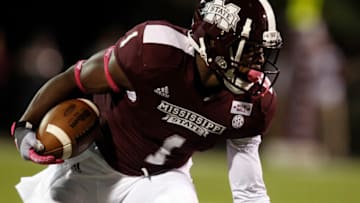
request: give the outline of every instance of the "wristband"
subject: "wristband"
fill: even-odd
[[[120,89],[113,79],[109,70],[109,65],[111,54],[114,49],[115,46],[111,46],[105,51],[104,58],[104,66],[105,76],[110,87],[114,92],[120,92]]]
[[[74,69],[74,74],[76,83],[79,89],[84,93],[86,93],[86,90],[81,81],[81,76],[80,76],[83,63],[85,62],[85,60],[81,60],[77,62]]]

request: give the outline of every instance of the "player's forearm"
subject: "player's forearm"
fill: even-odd
[[[20,120],[24,121],[28,121],[36,126],[40,121],[43,116],[50,108],[54,106],[61,101],[65,100],[67,98],[77,90],[76,84],[71,73],[73,71],[67,71],[60,74],[51,79],[44,84],[37,92],[34,96]]]
[[[260,160],[258,152],[258,147],[261,141],[260,136],[255,136],[257,137],[239,139],[227,142],[227,152],[229,164],[229,179],[234,203],[268,203],[270,202],[265,185],[263,180],[262,173],[262,169]]]

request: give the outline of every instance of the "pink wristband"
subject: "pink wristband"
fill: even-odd
[[[81,74],[82,65],[85,60],[81,60],[77,62],[74,69],[75,80],[78,87],[83,93],[86,93],[86,89],[85,88],[81,82],[81,78],[80,74]]]
[[[111,55],[112,52],[115,46],[110,46],[106,51],[104,55],[104,69],[106,78],[109,85],[111,89],[115,92],[120,92],[120,89],[115,82],[111,76],[109,69],[109,63]]]

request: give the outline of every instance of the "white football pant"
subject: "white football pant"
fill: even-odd
[[[15,186],[18,192],[25,203],[199,203],[196,192],[190,176],[190,170],[192,163],[191,158],[183,167],[161,174],[149,177],[143,176],[128,176],[120,173],[112,169],[99,154],[95,147],[88,150],[76,157],[65,161],[63,164],[51,165],[37,174],[31,177],[23,177],[20,182]]]

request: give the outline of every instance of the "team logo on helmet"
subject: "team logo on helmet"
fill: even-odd
[[[217,65],[223,69],[227,69],[227,63],[224,57],[222,56],[216,56],[215,61]]]
[[[216,24],[218,28],[219,28],[227,32],[232,28],[235,32],[236,30],[236,26],[240,19],[238,12],[240,11],[240,7],[232,3],[231,3],[224,5],[225,4],[225,0],[213,0],[212,2],[208,2],[202,10],[201,13],[204,17],[203,18],[204,21],[212,24]]]

